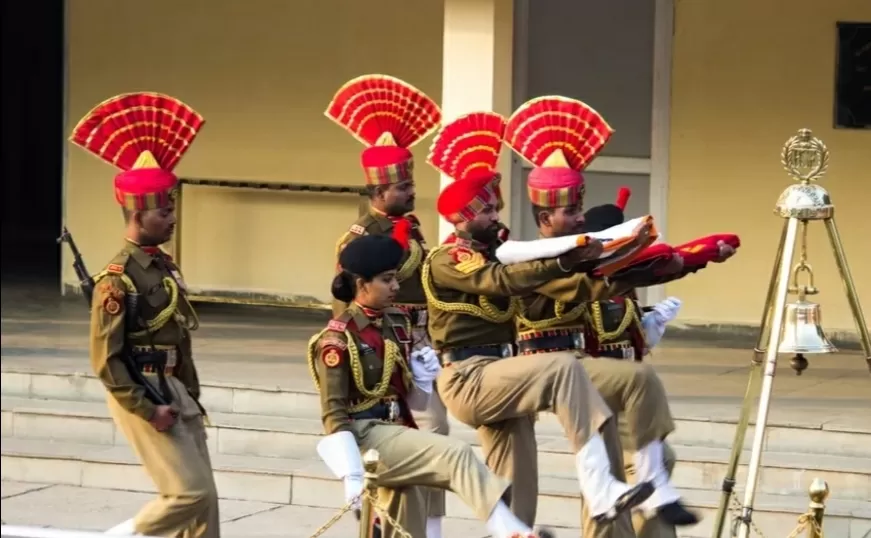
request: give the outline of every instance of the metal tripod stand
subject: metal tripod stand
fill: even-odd
[[[739,418],[715,523],[713,538],[721,538],[734,488],[736,476],[755,395],[759,392],[759,403],[748,473],[741,514],[737,519],[734,534],[739,538],[749,538],[755,497],[761,464],[763,447],[777,360],[778,347],[782,337],[785,306],[789,290],[789,278],[800,225],[804,230],[809,222],[820,221],[825,225],[838,268],[857,329],[866,363],[871,371],[871,340],[834,217],[834,206],[827,191],[814,182],[824,175],[828,167],[829,155],[827,147],[807,129],[802,129],[785,143],[781,156],[784,168],[798,183],[790,186],[779,196],[774,213],[785,220],[766,297],[759,334],[751,364],[750,376]]]

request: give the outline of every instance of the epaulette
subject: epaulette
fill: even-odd
[[[354,223],[356,224],[352,225],[349,229],[349,232],[356,235],[362,235],[360,236],[367,235],[367,232],[368,233],[364,227],[359,224]]]
[[[343,333],[347,330],[348,324],[352,318],[352,315],[346,310],[334,319],[330,320],[327,326],[327,330]]]
[[[126,265],[130,258],[130,253],[126,251],[122,251],[112,259],[112,261],[106,266],[105,271],[107,274],[120,275],[124,273]]]

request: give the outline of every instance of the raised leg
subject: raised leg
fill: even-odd
[[[729,506],[734,490],[736,475],[741,456],[755,396],[759,393],[761,382],[761,368],[768,339],[770,335],[771,319],[774,309],[774,297],[779,284],[780,269],[789,223],[788,219],[784,224],[774,261],[769,286],[764,304],[758,337],[750,367],[750,374],[738,420],[730,457],[721,489],[722,492],[714,525],[713,538],[720,538],[725,524]]]

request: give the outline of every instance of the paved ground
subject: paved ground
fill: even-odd
[[[3,481],[2,486],[2,517],[5,524],[96,531],[103,531],[134,515],[152,496],[148,494],[57,485],[34,484]],[[221,533],[224,538],[308,538],[337,512],[330,509],[243,501],[221,500]],[[487,534],[482,524],[469,520],[449,519],[445,523],[445,535],[472,538],[483,537]],[[347,514],[322,536],[326,538],[345,538],[356,535],[356,523],[352,515]],[[561,529],[565,537],[577,536],[578,530]]]

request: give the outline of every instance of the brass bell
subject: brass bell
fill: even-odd
[[[828,339],[821,326],[821,310],[819,304],[800,299],[796,302],[787,304],[784,316],[784,328],[778,351],[780,353],[812,354],[835,353],[837,349]]]
[[[806,296],[819,293],[813,284],[813,273],[811,268],[804,260],[793,269],[793,285],[788,291],[799,294],[796,302],[787,304],[785,309],[782,336],[778,349],[779,353],[795,353],[790,365],[799,376],[808,366],[808,362],[803,354],[819,354],[834,353],[838,350],[827,337],[822,327],[821,309],[819,304],[807,301]],[[798,275],[803,272],[807,272],[809,279],[808,285],[798,286]]]

